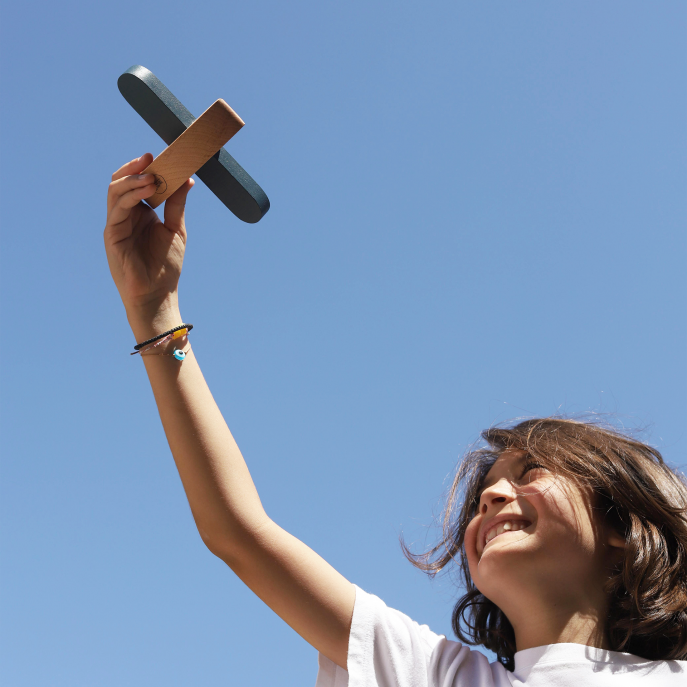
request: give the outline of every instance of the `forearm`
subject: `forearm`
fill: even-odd
[[[189,350],[184,361],[180,363],[170,356],[146,354],[143,358],[165,432],[197,526],[202,538],[211,550],[239,547],[253,538],[268,520],[245,462],[235,441],[223,418],[205,381],[192,349]],[[138,341],[142,340],[181,323],[180,316],[172,310],[155,324],[137,322],[135,318],[129,318]]]
[[[190,349],[181,364],[170,356],[145,355],[144,360],[166,434],[200,534],[209,549],[228,564],[242,581],[305,639],[341,666],[346,667],[348,639],[355,596],[354,587],[310,548],[272,522],[265,513],[244,460],[206,384],[193,353]],[[181,318],[165,323],[164,331],[181,323]]]

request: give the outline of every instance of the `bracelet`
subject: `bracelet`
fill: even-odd
[[[163,353],[155,354],[141,353],[142,357],[145,355],[166,356],[170,356],[174,357],[177,361],[181,362],[185,359],[186,355],[190,349],[188,346],[185,350],[180,349],[176,349],[171,353]],[[144,349],[147,351],[148,349]]]
[[[140,353],[142,357],[149,351],[173,339],[187,339],[187,330],[183,329],[169,334],[163,338],[158,340],[142,349],[131,354]],[[172,355],[177,360],[181,362],[186,356],[186,350],[174,349],[172,353],[165,353],[151,354],[154,355]]]
[[[170,340],[185,338],[193,327],[191,324],[183,324],[148,340],[136,345],[134,350],[130,355],[142,354],[163,344]],[[186,355],[186,350],[175,349],[172,353],[166,354],[156,354],[159,355],[171,355],[179,361],[183,361]]]
[[[186,333],[191,331],[193,328],[193,324],[182,324],[152,338],[143,342],[139,343],[134,346],[135,351],[138,352],[139,350],[147,345],[159,340],[169,335],[185,329]]]

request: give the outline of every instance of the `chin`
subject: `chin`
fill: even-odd
[[[507,589],[512,589],[513,584],[523,577],[527,580],[531,580],[536,571],[531,570],[531,565],[537,557],[529,535],[512,541],[494,541],[487,545],[480,556],[474,548],[474,555],[468,557],[471,576],[479,591],[496,603],[489,592]]]

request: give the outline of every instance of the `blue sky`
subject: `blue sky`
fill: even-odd
[[[399,534],[421,549],[457,458],[485,427],[519,416],[593,412],[613,414],[620,425],[639,429],[675,465],[687,466],[687,301],[685,211],[686,9],[684,2],[278,2],[49,3],[2,3],[1,41],[1,316],[5,326],[2,394],[0,675],[7,686],[315,684],[316,653],[256,598],[201,544],[171,459],[141,363],[128,355],[134,342],[108,271],[102,241],[108,178],[123,162],[165,146],[118,93],[116,78],[132,64],[146,65],[196,116],[223,97],[247,123],[226,147],[266,190],[273,208],[259,225],[243,225],[199,182],[190,194],[187,215],[189,243],[181,286],[182,316],[194,324],[193,346],[213,392],[247,460],[268,514],[356,583],[438,632],[449,634],[454,589],[448,577],[430,582],[403,559]]]

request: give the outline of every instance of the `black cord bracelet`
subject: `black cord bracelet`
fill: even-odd
[[[193,324],[182,324],[150,339],[143,342],[139,343],[134,346],[135,351],[137,351],[149,344],[153,343],[179,330],[186,329],[190,332],[193,328]]]

